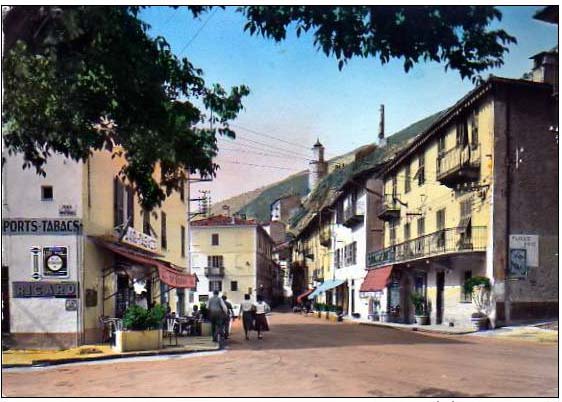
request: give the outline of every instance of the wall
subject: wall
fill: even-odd
[[[61,155],[55,154],[49,158],[45,169],[47,173],[46,177],[37,175],[33,169],[22,170],[23,159],[21,155],[6,156],[6,162],[2,168],[4,184],[3,203],[3,218],[60,218],[59,207],[63,204],[72,205],[76,215],[70,218],[80,219],[82,214],[81,190],[82,170],[82,163],[72,161]],[[10,298],[10,330],[19,347],[44,347],[63,348],[77,345],[80,321],[79,311],[66,311],[65,304],[66,298]],[[60,279],[43,277],[40,281],[80,281],[79,274],[82,256],[82,234],[63,235],[23,234],[21,235],[2,235],[2,265],[9,268],[10,295],[13,281],[33,281],[32,276],[30,247],[66,246],[68,250],[68,261],[69,277]],[[53,186],[53,201],[41,201],[41,188],[44,184]]]

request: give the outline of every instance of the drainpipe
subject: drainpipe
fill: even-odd
[[[506,140],[507,156],[506,161],[507,165],[506,174],[506,228],[505,235],[506,259],[504,287],[505,297],[505,322],[509,323],[511,319],[511,307],[509,283],[509,246],[510,224],[510,191],[511,169],[510,126],[510,119],[511,115],[510,106],[511,92],[509,88],[507,90],[505,115],[506,121]]]

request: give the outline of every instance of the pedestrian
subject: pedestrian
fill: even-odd
[[[241,303],[240,310],[242,317],[243,326],[245,334],[245,340],[249,340],[248,332],[254,329],[254,317],[256,309],[256,306],[251,302],[249,294],[245,294],[243,303]]]
[[[266,314],[270,312],[270,306],[264,301],[262,295],[257,295],[256,312],[255,325],[258,335],[258,339],[263,339],[261,332],[269,331],[269,328],[266,316]]]
[[[224,317],[228,312],[227,308],[223,300],[219,296],[219,291],[215,290],[212,297],[208,300],[208,309],[211,322],[211,326],[213,342],[218,342],[217,332],[221,327],[223,325]]]
[[[231,320],[234,316],[234,312],[232,304],[227,300],[227,296],[223,294],[222,299],[225,304],[227,308],[227,313],[224,318],[224,323],[223,321],[224,329],[225,339],[228,339],[230,334],[230,324]]]

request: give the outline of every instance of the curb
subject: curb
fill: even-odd
[[[402,327],[379,324],[375,322],[371,323],[359,322],[358,325],[373,326],[383,328],[387,328],[391,329],[409,331],[429,333],[435,334],[454,335],[464,335],[473,333],[478,331],[470,330],[457,331],[437,330],[432,329],[426,328],[428,329],[417,326],[415,327]]]
[[[174,351],[150,351],[144,352],[144,351],[127,354],[106,355],[83,358],[68,358],[52,360],[47,359],[39,360],[33,360],[31,364],[2,364],[2,369],[7,368],[38,367],[44,367],[75,363],[119,359],[123,359],[137,357],[141,357],[165,355],[171,355],[188,354],[210,352],[224,350],[218,347],[217,348],[192,351],[184,351],[180,350]]]

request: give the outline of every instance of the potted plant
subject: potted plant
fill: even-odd
[[[149,310],[137,305],[132,305],[125,311],[123,319],[123,330],[116,331],[116,339],[114,348],[117,352],[121,352],[145,350],[154,350],[162,348],[162,323],[166,314],[166,310],[164,306],[158,304]]]
[[[427,310],[427,304],[426,299],[424,295],[420,293],[412,293],[410,296],[411,301],[414,306],[415,312],[415,320],[418,325],[429,325],[429,316]]]
[[[479,330],[487,329],[488,325],[488,316],[486,312],[490,308],[491,294],[491,284],[489,278],[481,276],[475,276],[466,280],[464,284],[464,291],[471,294],[473,304],[477,311],[471,314],[471,323],[474,329]]]
[[[386,323],[390,322],[390,318],[388,312],[384,311],[383,310],[380,314],[380,318],[381,322],[385,322]]]

